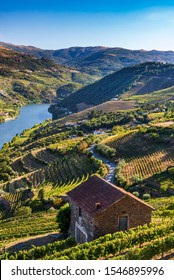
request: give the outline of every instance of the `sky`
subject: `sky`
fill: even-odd
[[[52,0],[48,1],[40,0],[31,0],[15,1],[9,0],[7,1],[1,1],[0,10],[0,41],[6,42],[18,45],[30,45],[44,49],[57,49],[66,48],[74,46],[96,46],[119,47],[130,49],[161,50],[174,50],[174,1],[166,0],[167,1],[155,0],[141,0],[137,1],[133,0],[90,0],[86,1],[82,0]]]

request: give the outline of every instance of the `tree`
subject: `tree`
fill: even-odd
[[[85,142],[87,141],[84,141],[80,142],[77,146],[77,148],[78,152],[82,152],[86,149],[88,148],[88,144]]]

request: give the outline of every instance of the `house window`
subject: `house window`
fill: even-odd
[[[119,217],[119,231],[124,231],[128,230],[128,216],[123,216]]]

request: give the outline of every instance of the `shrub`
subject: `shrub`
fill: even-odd
[[[70,218],[70,208],[68,203],[67,203],[61,207],[58,213],[57,217],[57,221],[59,225],[59,228],[62,233],[67,233],[69,228]]]
[[[151,198],[151,195],[147,193],[145,193],[144,195],[143,193],[142,199],[146,200]]]
[[[32,212],[32,209],[28,206],[24,206],[17,208],[15,211],[14,215],[20,217],[26,216],[30,216]]]
[[[167,170],[169,174],[174,175],[174,167],[169,167]]]
[[[142,183],[143,182],[143,178],[137,175],[133,176],[131,178],[132,183],[135,184]]]
[[[52,213],[56,211],[58,211],[53,207],[49,208],[47,211],[48,213]]]
[[[63,200],[61,199],[63,198],[57,197],[59,198],[55,198],[53,201],[54,208],[58,209],[62,207],[64,204]]]
[[[135,191],[134,193],[133,191],[133,195],[137,197],[139,197],[139,192]]]
[[[29,206],[31,207],[33,212],[40,211],[42,211],[44,209],[43,206],[43,202],[37,199],[35,199],[29,202]]]

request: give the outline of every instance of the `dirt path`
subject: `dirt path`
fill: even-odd
[[[97,159],[100,160],[102,160],[102,162],[108,166],[109,170],[108,174],[106,175],[104,179],[110,182],[110,183],[114,183],[115,175],[115,171],[116,165],[113,161],[109,160],[104,157],[100,155],[95,152],[95,145],[92,145],[88,150],[88,151],[92,151],[93,152],[93,156]]]
[[[41,246],[45,245],[49,243],[52,243],[60,239],[61,234],[60,234],[56,232],[51,232],[53,233],[50,233],[34,236],[28,238],[24,238],[10,243],[5,246],[5,250],[8,252],[16,252],[20,250],[31,249],[33,245],[36,246]]]

